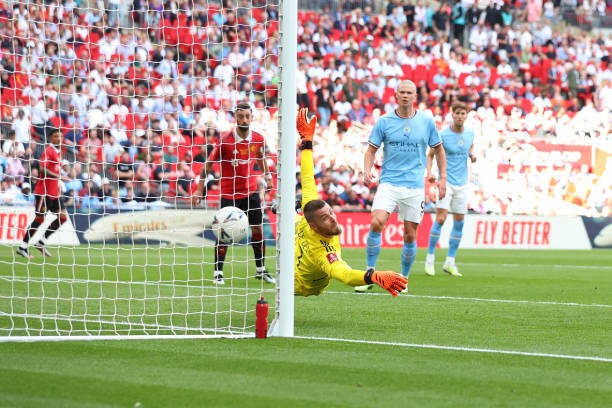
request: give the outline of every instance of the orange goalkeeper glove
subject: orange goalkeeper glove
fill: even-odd
[[[402,291],[406,289],[408,281],[406,277],[402,276],[402,275],[392,271],[367,271],[364,276],[364,281],[368,284],[376,283],[384,289],[388,291],[391,295],[396,296]]]
[[[302,142],[312,142],[315,130],[317,124],[317,120],[316,115],[308,119],[308,108],[300,108],[298,111],[296,122],[297,129],[300,136]]]

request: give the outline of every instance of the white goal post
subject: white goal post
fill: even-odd
[[[0,276],[0,342],[25,341],[218,337],[254,337],[256,301],[263,296],[269,303],[270,336],[294,336],[294,305],[293,294],[296,139],[297,2],[293,0],[197,0],[164,2],[162,7],[127,10],[130,4],[101,0],[76,3],[12,1],[1,5],[0,30],[10,28],[14,34],[9,56],[0,61],[4,75],[0,111],[0,152],[6,144],[8,153],[0,153]],[[202,205],[194,206],[191,200],[213,144],[225,143],[224,135],[234,132],[236,104],[247,101],[253,107],[252,131],[264,135],[268,162],[277,181],[271,190],[260,189],[264,215],[263,236],[264,262],[277,284],[258,279],[254,236],[226,248],[223,286],[212,276],[218,265],[211,223],[220,201],[219,175],[223,164],[218,163],[206,183],[208,189]],[[40,212],[35,211],[34,192],[44,178],[42,168],[53,162],[46,150],[56,129],[61,132],[60,201],[68,216],[54,233],[55,214],[47,213],[39,225]],[[279,205],[274,225],[268,207],[274,198]],[[21,162],[24,172],[6,171]],[[229,63],[230,70],[215,69]]]

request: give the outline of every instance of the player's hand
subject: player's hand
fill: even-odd
[[[310,141],[312,142],[315,130],[317,124],[317,120],[316,115],[308,119],[308,108],[299,108],[296,121],[296,126],[302,142],[306,141]]]
[[[368,185],[374,181],[375,181],[376,177],[376,176],[372,170],[370,169],[371,170],[364,169],[364,182],[367,186]]]
[[[203,191],[198,187],[191,197],[191,200],[192,206],[199,206],[204,196]]]
[[[443,178],[441,177],[438,182],[438,200],[440,200],[444,198],[446,194],[446,178]]]
[[[393,271],[374,271],[369,278],[368,273],[364,276],[364,280],[368,283],[376,283],[384,289],[388,291],[392,296],[396,296],[402,291],[406,289],[408,281],[407,278]]]
[[[273,178],[271,173],[268,173],[264,175],[264,179],[265,185],[264,189],[267,190],[271,189],[273,186]]]
[[[426,179],[431,183],[435,183],[436,181],[436,175],[431,172],[427,172]]]

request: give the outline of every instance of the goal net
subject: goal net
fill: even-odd
[[[122,2],[116,0],[72,2],[15,0],[0,2],[1,64],[0,243],[0,340],[42,337],[149,335],[250,336],[255,332],[255,305],[262,295],[270,304],[270,320],[277,313],[275,284],[256,278],[256,242],[265,247],[264,264],[274,278],[276,269],[275,226],[270,220],[269,204],[277,194],[279,91],[282,73],[279,67],[279,5],[277,0],[213,0]],[[222,196],[219,177],[224,165],[216,161],[205,182],[207,192],[201,204],[191,203],[208,156],[236,127],[234,107],[242,101],[252,105],[251,131],[264,135],[266,162],[275,182],[268,186],[260,180],[256,192],[263,204],[263,237],[251,235],[242,241],[228,246],[223,267],[224,285],[214,281],[216,239],[210,226]],[[68,216],[57,229],[56,215],[48,211],[43,221],[37,209],[55,206],[49,186],[55,164],[61,173],[58,200]],[[60,130],[59,162],[49,150],[56,130]],[[261,165],[255,164],[249,170],[250,177],[264,176]],[[34,199],[43,190],[43,201]]]

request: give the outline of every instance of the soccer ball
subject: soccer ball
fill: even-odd
[[[214,216],[212,224],[212,231],[219,241],[226,244],[237,243],[244,239],[247,235],[249,226],[248,219],[244,211],[236,207],[230,206],[219,209]]]

